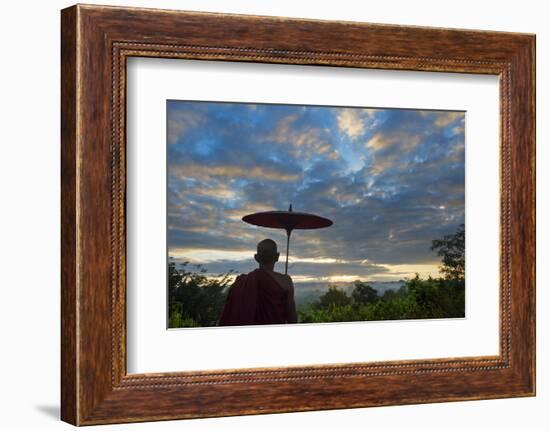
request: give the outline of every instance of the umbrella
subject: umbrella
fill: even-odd
[[[317,229],[331,226],[333,222],[326,218],[314,214],[298,212],[293,212],[291,204],[288,211],[272,211],[260,212],[244,216],[242,220],[247,223],[263,227],[281,229],[285,229],[287,236],[286,258],[285,267],[285,274],[287,273],[288,267],[289,245],[291,232],[295,229]]]

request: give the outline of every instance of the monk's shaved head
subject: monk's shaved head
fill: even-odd
[[[279,260],[279,254],[277,250],[277,246],[276,242],[271,239],[264,239],[258,243],[257,248],[257,252],[255,256],[256,261],[261,264],[267,264],[265,265],[273,264]]]

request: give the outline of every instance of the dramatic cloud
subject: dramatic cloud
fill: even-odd
[[[179,139],[183,138],[188,130],[200,126],[206,120],[199,111],[192,109],[194,108],[186,109],[179,109],[175,108],[171,112],[170,116],[168,118],[168,132],[167,139],[169,144],[176,144]]]
[[[285,210],[291,202],[295,210],[315,213],[333,219],[334,225],[327,229],[294,232],[291,246],[291,272],[296,281],[338,281],[353,277],[372,280],[395,280],[411,276],[416,272],[436,275],[439,258],[430,250],[431,240],[453,232],[464,220],[464,112],[345,108],[309,106],[187,102],[170,101],[167,106],[168,128],[168,193],[167,202],[169,255],[179,262],[203,263],[212,274],[233,270],[246,273],[254,267],[253,255],[256,242],[270,236],[283,248],[285,243],[284,232],[250,226],[240,220],[246,214],[274,209]]]
[[[342,109],[338,115],[338,125],[341,131],[345,133],[348,137],[352,138],[356,137],[360,135],[364,132],[364,125],[359,110],[355,109]]]
[[[443,113],[439,113],[435,114],[436,119],[434,124],[438,127],[446,127],[450,124],[455,122],[458,120],[463,119],[464,115],[462,112],[445,112]]]

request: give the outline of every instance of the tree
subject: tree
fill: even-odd
[[[209,278],[205,275],[207,270],[200,265],[194,265],[196,269],[191,271],[189,262],[183,262],[178,270],[174,262],[170,262],[168,268],[169,300],[169,327],[210,326],[214,326],[222,311],[233,271],[227,273],[214,278]]]
[[[330,286],[328,291],[319,298],[319,304],[321,308],[339,307],[351,304],[351,300],[344,290],[340,289],[335,286]]]
[[[382,301],[393,301],[397,299],[406,297],[408,293],[408,289],[406,285],[406,281],[402,280],[399,280],[402,284],[400,288],[396,290],[393,289],[389,289],[385,291],[381,297]]]
[[[369,285],[365,283],[359,281],[355,281],[355,287],[352,292],[352,298],[355,304],[364,304],[375,301],[379,299],[377,291]]]
[[[432,241],[431,249],[437,251],[438,256],[442,257],[442,266],[440,267],[440,271],[445,278],[449,280],[458,280],[463,281],[465,274],[465,227],[462,223],[454,234],[446,235],[441,239],[437,239]]]

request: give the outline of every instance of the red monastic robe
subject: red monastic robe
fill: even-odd
[[[258,268],[250,273],[239,275],[230,288],[223,311],[218,322],[218,326],[275,324],[288,323],[289,317],[290,290],[283,288],[266,270]]]

